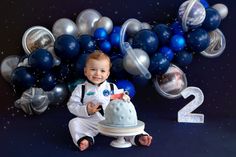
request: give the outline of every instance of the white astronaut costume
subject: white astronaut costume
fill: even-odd
[[[105,81],[98,86],[91,83],[87,81],[86,80],[83,84],[79,84],[74,90],[67,104],[69,111],[78,117],[71,119],[69,123],[69,127],[70,133],[74,142],[76,146],[78,146],[77,141],[82,138],[82,137],[87,136],[92,138],[94,144],[94,137],[99,133],[97,128],[98,122],[105,119],[101,114],[100,112],[96,112],[96,113],[92,115],[88,115],[86,104],[89,102],[100,103],[102,106],[104,112],[106,108],[110,101],[111,90],[111,84],[106,81]],[[82,90],[82,85],[86,86],[85,87],[83,101],[83,103],[81,102]],[[134,137],[127,137],[127,138],[131,143],[135,145]],[[119,89],[113,84],[114,89],[114,93]]]

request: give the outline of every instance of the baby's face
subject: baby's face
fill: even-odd
[[[110,71],[109,63],[108,61],[104,59],[100,60],[90,59],[86,64],[86,65],[84,69],[84,73],[88,80],[92,82],[97,85],[103,82],[109,77]]]

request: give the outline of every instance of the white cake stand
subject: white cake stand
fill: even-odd
[[[128,127],[118,127],[110,126],[104,123],[106,121],[103,121],[99,122],[98,126],[98,130],[100,133],[105,135],[108,136],[116,137],[117,139],[112,141],[110,144],[112,146],[118,148],[127,148],[132,146],[132,144],[124,139],[125,137],[130,136],[134,136],[143,133],[145,125],[144,122],[138,120],[138,122],[136,126]]]

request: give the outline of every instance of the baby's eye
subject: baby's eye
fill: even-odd
[[[96,69],[89,69],[92,71],[96,71]]]
[[[102,73],[107,72],[105,70],[101,70]]]

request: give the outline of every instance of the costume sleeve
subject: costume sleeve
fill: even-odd
[[[82,104],[81,99],[81,89],[82,89],[81,85],[78,85],[74,90],[72,93],[72,94],[67,104],[67,106],[70,112],[75,115],[79,117],[89,117],[88,112],[87,114],[87,109],[86,105]]]

